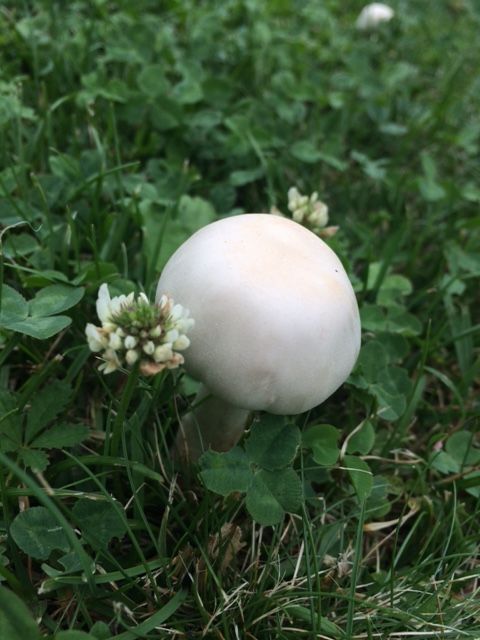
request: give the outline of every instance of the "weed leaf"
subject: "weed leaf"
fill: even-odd
[[[373,476],[369,466],[366,462],[356,456],[346,455],[343,461],[344,467],[347,471],[358,498],[360,502],[363,502],[371,493],[373,485]]]
[[[237,447],[225,453],[220,453],[212,451],[208,451],[203,454],[199,462],[201,467],[200,476],[206,487],[210,490],[223,496],[226,496],[233,492],[245,492],[252,481],[253,475],[250,465],[249,459],[241,448]]]
[[[300,444],[300,432],[297,426],[290,423],[286,423],[283,417],[266,414],[261,417],[260,421],[255,423],[252,427],[250,435],[246,442],[245,447],[246,452],[250,459],[261,468],[269,470],[279,469],[292,463]]]
[[[59,284],[55,284],[42,288],[30,302],[30,315],[34,317],[41,317],[54,315],[69,309],[77,304],[82,298],[85,290],[81,287],[72,287]]]
[[[73,446],[83,441],[88,436],[88,429],[85,425],[65,424],[60,423],[46,430],[33,440],[30,444],[31,447],[51,449]]]
[[[85,538],[94,549],[105,549],[113,538],[120,538],[126,533],[126,525],[125,520],[119,512],[122,506],[116,505],[110,501],[103,500],[81,499],[75,503],[72,511]]]
[[[61,526],[48,509],[42,506],[32,507],[23,512],[19,513],[14,520],[10,528],[10,533],[13,539],[20,549],[30,557],[43,560],[47,560],[53,550],[69,551],[70,547],[67,536]]]
[[[325,424],[311,426],[303,435],[303,445],[311,449],[313,458],[317,464],[324,466],[331,466],[335,464],[338,458],[340,451],[337,445],[340,437],[340,431],[332,425]]]

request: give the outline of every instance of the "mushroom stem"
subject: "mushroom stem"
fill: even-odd
[[[244,431],[250,411],[235,406],[211,394],[207,387],[202,384],[194,402],[194,408],[182,418],[174,446],[175,454],[182,462],[195,463],[205,450],[211,449],[218,451],[228,451],[239,441]]]

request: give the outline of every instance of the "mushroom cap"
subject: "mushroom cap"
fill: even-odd
[[[286,415],[301,413],[321,403],[345,381],[354,366],[360,347],[360,321],[357,303],[351,284],[338,257],[324,242],[311,232],[289,219],[269,214],[243,214],[214,222],[202,228],[181,245],[166,264],[157,287],[157,301],[164,292],[190,310],[196,324],[189,334],[191,345],[185,352],[185,365],[188,372],[207,386],[214,395],[238,407]]]

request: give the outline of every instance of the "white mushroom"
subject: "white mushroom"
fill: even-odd
[[[388,22],[393,18],[395,14],[393,9],[389,6],[383,3],[374,2],[363,7],[356,21],[356,27],[360,30],[367,30],[374,29],[383,23]]]
[[[217,221],[199,230],[174,253],[165,267],[158,284],[157,299],[164,293],[188,307],[196,323],[190,334],[191,344],[185,354],[185,365],[188,372],[203,383],[192,410],[182,420],[176,443],[177,454],[194,462],[208,447],[223,452],[236,444],[243,432],[250,410],[263,410],[274,414],[291,415],[306,411],[321,403],[345,381],[354,366],[360,348],[360,320],[354,292],[340,260],[322,240],[300,225],[288,219],[267,214],[245,214]]]

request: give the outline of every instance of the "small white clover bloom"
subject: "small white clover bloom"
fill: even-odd
[[[109,348],[104,351],[103,357],[103,362],[99,366],[99,370],[106,374],[111,373],[121,367],[121,363],[119,359],[115,350]]]
[[[297,208],[299,206],[299,202],[298,202],[301,196],[297,188],[295,187],[290,187],[287,194],[289,203],[289,209],[291,205],[293,208]]]
[[[179,333],[178,329],[174,328],[167,332],[165,337],[166,341],[172,343],[176,341],[179,337]]]
[[[162,332],[162,329],[160,325],[157,325],[157,326],[150,330],[149,333],[150,336],[156,338],[160,336]]]
[[[87,323],[85,331],[89,347],[92,352],[97,352],[101,351],[107,347],[108,343],[108,338],[102,334],[101,330],[95,326],[91,323]]]
[[[158,363],[162,362],[166,362],[171,359],[173,354],[172,345],[167,343],[159,346],[155,349],[154,356],[154,360]]]
[[[374,29],[382,23],[389,22],[395,15],[394,10],[389,6],[385,4],[376,2],[367,5],[362,9],[356,21],[356,27],[360,30],[367,30]]]
[[[324,227],[328,222],[328,208],[326,204],[320,201],[314,203],[312,214],[310,216],[310,221],[313,227]]]
[[[155,351],[155,345],[153,341],[147,341],[143,346],[143,351],[148,355],[153,355],[153,354]]]
[[[116,331],[115,333],[111,333],[109,339],[109,347],[113,349],[114,350],[119,350],[122,346],[122,339],[118,334]]]
[[[159,303],[151,303],[143,292],[136,297],[133,292],[127,295],[122,295],[111,298],[107,284],[102,284],[99,290],[96,306],[98,316],[101,322],[101,327],[88,323],[85,330],[90,350],[99,354],[101,361],[99,368],[106,375],[126,365],[132,366],[138,361],[143,375],[153,375],[165,369],[175,368],[183,364],[185,358],[175,350],[185,350],[191,342],[185,334],[194,326],[194,320],[189,317],[189,312],[166,295],[162,296]]]
[[[138,342],[137,338],[133,337],[135,336],[128,335],[125,339],[124,343],[126,350],[130,350],[135,348]]]
[[[110,295],[108,290],[108,286],[104,282],[100,287],[97,300],[96,305],[97,314],[102,324],[109,321],[110,315]]]
[[[180,335],[173,343],[173,348],[177,350],[183,350],[189,347],[190,345],[190,339],[185,335]]]
[[[139,351],[137,351],[133,349],[130,349],[126,351],[125,358],[127,364],[131,366],[137,362],[140,356],[138,352]]]
[[[328,209],[327,205],[318,199],[318,193],[314,191],[310,197],[302,195],[296,187],[291,187],[288,192],[288,207],[292,214],[293,220],[309,228],[315,233],[319,234],[321,230],[328,222]]]

